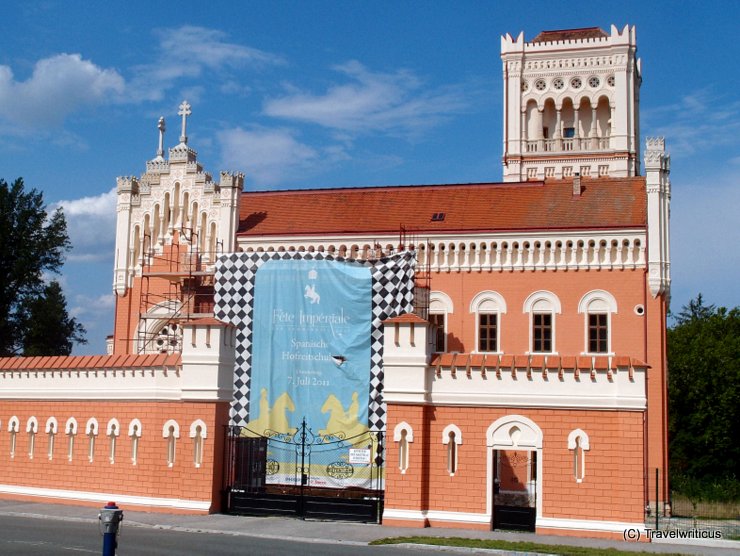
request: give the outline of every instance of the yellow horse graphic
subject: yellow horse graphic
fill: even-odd
[[[341,435],[345,438],[348,438],[360,435],[369,431],[366,425],[359,422],[359,397],[357,392],[352,393],[352,401],[346,411],[340,400],[333,394],[329,395],[321,408],[322,413],[329,413],[329,418],[325,429],[319,430],[319,434],[323,436],[328,435]]]
[[[287,416],[288,411],[295,412],[295,406],[293,401],[286,391],[277,398],[270,409],[268,398],[268,392],[266,388],[262,388],[260,392],[259,411],[259,415],[254,419],[248,422],[242,432],[242,436],[256,437],[265,435],[269,431],[292,435],[298,430],[290,427]]]

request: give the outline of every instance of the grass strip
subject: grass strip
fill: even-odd
[[[492,549],[572,556],[633,556],[637,554],[655,554],[649,552],[641,551],[637,552],[620,550],[612,548],[585,547],[543,544],[521,541],[512,541],[450,537],[431,537],[414,536],[410,537],[395,537],[376,540],[368,544],[375,545],[408,543],[413,544],[422,544],[471,548],[476,549]],[[679,553],[669,554],[665,553],[660,556],[683,556]]]

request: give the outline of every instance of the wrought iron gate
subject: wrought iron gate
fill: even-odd
[[[281,515],[305,518],[367,522],[381,522],[384,483],[383,466],[383,433],[368,432],[348,438],[341,433],[328,435],[315,434],[303,419],[300,427],[292,434],[284,434],[267,431],[262,436],[244,427],[226,426],[224,482],[223,486],[224,506],[229,513],[245,515]]]

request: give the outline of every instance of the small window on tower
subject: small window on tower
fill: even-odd
[[[563,137],[566,138],[573,138],[575,135],[575,128],[573,127],[565,127],[563,131]]]
[[[443,212],[437,212],[432,214],[431,221],[435,222],[439,222],[444,221],[445,217],[445,213]]]

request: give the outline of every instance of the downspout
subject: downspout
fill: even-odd
[[[645,368],[645,389],[646,407],[644,412],[643,425],[643,448],[644,470],[644,493],[645,507],[649,509],[649,464],[648,459],[649,427],[648,411],[649,389],[649,368]],[[647,291],[648,269],[648,265],[646,264],[643,283],[643,306],[645,309],[644,313],[643,332],[643,360],[647,365],[648,361],[648,340],[647,336],[648,332]],[[646,254],[648,251],[649,234],[646,234]],[[657,512],[658,502],[656,499],[656,514]]]

